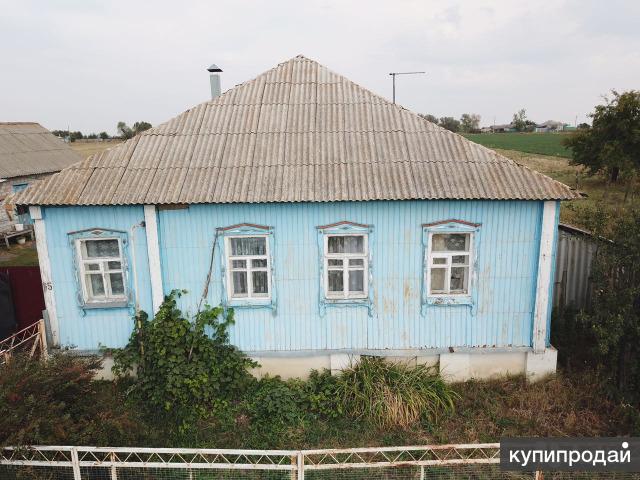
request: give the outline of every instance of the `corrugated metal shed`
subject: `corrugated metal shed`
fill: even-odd
[[[8,123],[0,123],[0,178],[8,178],[53,172],[57,172],[73,164],[82,160],[82,156],[76,153],[66,144],[37,123],[29,122],[10,122]]]
[[[122,144],[75,165],[37,186],[17,194],[16,204],[53,205],[97,205],[300,202],[431,199],[510,199],[543,200],[577,198],[577,194],[568,187],[460,136],[438,127],[415,114],[376,95],[308,58],[297,56],[273,69]]]
[[[598,243],[591,233],[568,225],[560,224],[558,228],[558,243],[556,259],[554,302],[554,308],[584,308],[589,305],[591,293],[591,274],[592,264],[598,248]]]

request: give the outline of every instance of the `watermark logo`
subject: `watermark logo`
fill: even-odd
[[[523,471],[543,470],[552,471],[613,471],[640,472],[640,438],[503,438],[500,443],[500,465],[502,470]]]

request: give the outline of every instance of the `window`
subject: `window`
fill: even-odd
[[[12,187],[12,189],[13,193],[17,193],[26,189],[28,185],[28,183],[23,183],[21,184],[14,184]]]
[[[470,290],[470,272],[472,244],[473,238],[471,233],[432,233],[430,239],[430,247],[427,277],[429,295],[468,295]]]
[[[125,283],[122,247],[120,239],[114,238],[82,239],[77,240],[80,276],[85,304],[109,302],[122,302],[127,301]]]
[[[225,238],[226,242],[227,270],[230,299],[261,300],[268,300],[271,296],[271,284],[269,246],[266,236],[231,236]]]
[[[327,299],[353,299],[366,298],[368,294],[368,235],[346,234],[333,235],[327,234],[324,238],[324,249],[325,295]]]

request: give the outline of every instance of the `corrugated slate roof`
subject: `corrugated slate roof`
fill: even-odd
[[[76,153],[66,144],[37,123],[29,122],[7,122],[0,124],[0,178],[5,178],[53,172],[57,172],[81,160],[82,156]]]
[[[16,196],[15,203],[38,205],[92,205],[298,202],[430,199],[568,199],[579,196],[568,187],[460,136],[443,129],[392,103],[303,56],[298,56],[249,81],[119,145],[72,166]]]

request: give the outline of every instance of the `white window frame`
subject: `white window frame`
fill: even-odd
[[[367,299],[369,294],[369,235],[365,232],[356,232],[352,233],[325,233],[323,241],[323,277],[324,293],[327,300]],[[348,237],[363,236],[363,253],[329,253],[328,250],[329,237]],[[348,290],[350,270],[363,270],[363,292],[357,292],[353,293]],[[337,270],[343,270],[343,289],[342,293],[329,291],[329,271],[334,271]],[[363,268],[353,268],[349,266],[349,259],[363,259]],[[329,266],[329,259],[339,259],[343,261],[342,268],[333,266]]]
[[[127,302],[128,298],[127,279],[122,239],[115,237],[103,237],[98,238],[82,238],[76,239],[76,252],[79,275],[84,304],[88,305],[97,304],[106,304]],[[83,255],[84,244],[89,241],[117,240],[119,251],[119,257],[106,257],[84,258]],[[91,274],[101,274],[102,276],[105,293],[104,297],[96,297],[92,296],[87,287],[87,276]],[[110,276],[111,273],[121,273],[123,281],[123,294],[113,294],[111,287]],[[120,262],[120,269],[109,269],[107,262]],[[100,270],[87,270],[86,264],[98,264]]]
[[[427,268],[425,270],[425,277],[427,296],[434,298],[467,297],[471,296],[473,277],[473,270],[474,260],[473,256],[474,250],[474,232],[464,231],[435,231],[429,233],[429,239],[428,244],[429,246]],[[433,252],[433,235],[448,235],[450,234],[469,235],[469,251],[451,251]],[[467,256],[468,260],[465,266],[468,271],[468,279],[466,292],[455,292],[451,293],[450,288],[452,261],[453,256]],[[445,282],[445,292],[432,293],[431,286],[431,269],[435,267],[441,269],[446,269]],[[434,258],[447,258],[447,265],[438,264],[434,264]]]
[[[228,288],[229,301],[237,301],[260,302],[271,301],[272,297],[271,260],[270,255],[269,234],[262,234],[254,233],[243,235],[229,235],[224,237],[225,243],[225,259],[226,277]],[[231,240],[238,238],[257,238],[255,237],[264,238],[265,242],[265,255],[232,255]],[[267,286],[268,290],[267,294],[254,294],[252,272],[254,271],[265,271],[267,274]],[[234,292],[233,271],[247,271],[247,294],[237,294]],[[233,260],[246,260],[246,268],[233,268],[232,265]],[[252,267],[252,261],[257,259],[262,260],[266,260],[266,267]]]

